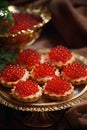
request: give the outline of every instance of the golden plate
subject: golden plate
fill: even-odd
[[[18,101],[11,97],[9,93],[10,93],[9,89],[5,88],[1,86],[0,87],[0,103],[6,106],[13,108],[17,110],[27,111],[36,112],[41,112],[52,111],[59,110],[63,110],[72,106],[83,101],[87,99],[87,85],[84,86],[76,87],[73,97],[67,100],[63,101],[52,101],[48,100],[43,97],[38,101],[34,103],[23,103]],[[86,65],[87,65],[87,59],[84,57],[80,55],[76,54],[74,54],[76,58]]]

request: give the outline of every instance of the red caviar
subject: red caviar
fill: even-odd
[[[31,69],[31,67],[39,63],[40,63],[41,56],[37,51],[29,49],[25,50],[23,50],[23,51],[19,53],[17,61],[19,61],[17,62],[24,65],[29,69]]]
[[[8,65],[8,67],[7,65],[1,73],[1,76],[0,77],[4,80],[8,82],[14,82],[22,78],[25,73],[25,68],[19,65]]]
[[[56,47],[51,49],[50,53],[49,51],[49,56],[52,61],[56,62],[60,62],[61,60],[62,63],[66,63],[72,56],[71,52],[69,51],[70,50],[65,47],[61,45],[59,45]]]
[[[38,92],[39,88],[38,90],[38,84],[35,82],[31,80],[26,80],[28,81],[21,81],[16,84],[15,88],[15,92],[22,96],[23,97],[24,97],[28,96],[33,95],[37,92]]]
[[[41,18],[32,14],[22,12],[18,13],[13,13],[12,17],[13,15],[14,25],[11,25],[9,29],[9,33],[13,34],[23,31],[23,30],[26,31],[29,29],[30,29],[34,26],[40,23],[41,22]]]
[[[54,77],[55,75],[56,68],[52,65],[49,63],[42,63],[44,64],[40,64],[36,66],[35,67],[33,71],[34,77],[35,78],[39,79],[40,78],[50,77]]]
[[[62,73],[63,76],[64,74],[67,78],[67,76],[72,79],[76,79],[87,76],[87,69],[84,64],[76,62],[75,63],[67,65],[63,70]]]
[[[47,84],[45,88],[45,90],[51,94],[54,94],[52,93],[59,95],[63,94],[71,89],[71,86],[69,82],[65,80],[58,77],[56,77],[51,80],[47,82]]]

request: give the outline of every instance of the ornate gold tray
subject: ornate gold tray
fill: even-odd
[[[83,86],[85,85],[83,85],[79,87],[76,87],[73,97],[67,100],[63,101],[52,101],[45,99],[44,95],[39,101],[38,101],[34,103],[26,103],[22,102],[24,103],[15,100],[15,99],[11,97],[9,93],[10,93],[10,90],[1,86],[0,87],[0,103],[6,106],[19,110],[25,111],[38,112],[54,111],[57,110],[63,110],[72,106],[78,103],[82,102],[82,101],[87,99],[87,85]],[[80,60],[82,62],[87,65],[87,59],[84,57],[80,55],[76,54],[74,54],[76,58]]]
[[[54,124],[59,122],[63,116],[64,112],[63,111],[67,108],[69,108],[78,103],[80,103],[87,99],[87,85],[83,85],[81,86],[75,88],[77,89],[75,89],[73,97],[67,100],[63,101],[52,101],[45,99],[44,95],[39,101],[38,101],[34,103],[26,103],[22,102],[24,103],[18,101],[11,97],[9,93],[10,93],[10,90],[7,88],[3,88],[5,87],[0,86],[0,103],[6,106],[17,110],[26,111],[30,111],[27,115],[26,117],[21,117],[23,120],[24,125],[35,127],[45,127],[52,126]],[[84,57],[80,55],[74,53],[75,56],[78,60],[86,65],[87,65],[87,59]],[[45,50],[40,50],[43,51],[42,53],[44,53],[44,51]],[[46,51],[48,51],[47,49]]]

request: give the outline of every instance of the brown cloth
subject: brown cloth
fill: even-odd
[[[48,7],[50,10],[52,14],[52,20],[57,30],[59,31],[63,38],[66,42],[69,47],[78,48],[83,47],[81,46],[86,46],[87,44],[87,0],[39,0],[38,3],[39,4],[47,2]],[[37,6],[37,1],[36,4]]]
[[[87,130],[87,101],[83,101],[85,102],[76,105],[67,111],[65,115],[68,120],[70,124],[73,128],[79,128],[77,129],[82,128],[86,128]]]

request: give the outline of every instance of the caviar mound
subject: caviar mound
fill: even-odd
[[[87,69],[85,65],[83,63],[75,62],[75,63],[67,65],[62,71],[61,73],[62,77],[74,84],[78,84],[77,85],[86,83],[87,81]]]
[[[50,13],[49,12],[45,7],[41,8],[40,7],[36,8],[36,7],[30,5],[29,7],[29,5],[25,6],[16,6],[12,5],[8,7],[9,11],[13,12],[12,13],[12,15],[14,22],[14,24],[10,25],[10,26],[7,33],[1,34],[0,35],[0,45],[2,48],[4,44],[4,48],[9,51],[9,50],[13,50],[14,52],[18,51],[16,52],[20,51],[20,50],[25,48],[25,47],[30,45],[40,36],[42,28],[46,23],[50,21],[51,17]],[[9,24],[6,21],[2,24]]]
[[[39,17],[32,14],[27,13],[23,12],[19,12],[21,13],[13,13],[12,17],[13,15],[14,25],[11,25],[8,31],[9,36],[11,34],[17,35],[15,34],[17,33],[22,33],[23,31],[27,31],[31,29],[35,26],[41,22],[42,22],[42,19]]]
[[[35,82],[31,80],[26,80],[28,81],[21,81],[16,84],[13,88],[12,90],[11,88],[11,95],[16,99],[22,102],[34,102],[41,98],[42,94],[42,88]]]
[[[39,64],[41,60],[41,55],[36,51],[31,49],[28,49],[21,51],[18,55],[17,61],[18,63],[23,65],[30,70],[31,68],[37,64]]]
[[[28,13],[24,13],[22,12],[20,13],[13,13],[12,17],[13,15],[14,24],[10,26],[8,32],[2,36],[0,36],[0,39],[2,43],[6,45],[7,48],[12,49],[20,49],[20,50],[24,47],[26,43],[31,42],[33,39],[34,38],[36,37],[36,33],[38,37],[38,32],[33,32],[35,31],[31,32],[30,30],[35,27],[35,26],[41,22],[41,19],[34,16],[34,15]]]
[[[51,62],[53,62],[58,68],[62,68],[67,65],[67,64],[72,63],[75,61],[75,57],[74,57],[69,49],[61,45],[59,45],[51,49],[49,53],[48,54],[49,59],[50,57]]]
[[[45,63],[36,65],[32,70],[30,73],[30,74],[32,78],[33,79],[40,83],[44,83],[47,82],[47,81],[52,79],[53,77],[58,76],[59,76],[59,70],[54,67],[56,66],[54,66],[48,62]]]
[[[52,100],[65,100],[70,98],[70,96],[71,98],[74,92],[74,87],[71,85],[72,84],[67,81],[61,78],[57,77],[54,78],[46,83],[43,87],[44,95],[48,98]]]
[[[24,67],[17,64],[18,65],[9,65],[5,67],[1,73],[0,78],[0,83],[4,86],[9,88],[16,84],[18,83],[16,82],[19,82],[21,80],[26,81],[29,77],[29,73]]]

